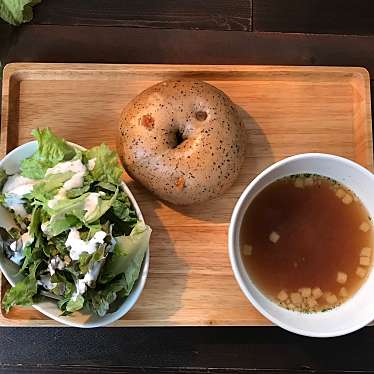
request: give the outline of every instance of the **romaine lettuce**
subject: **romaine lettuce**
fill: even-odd
[[[128,236],[115,237],[116,244],[113,255],[106,261],[99,280],[100,283],[106,283],[110,281],[120,274],[124,274],[127,285],[126,289],[129,293],[136,280],[139,276],[139,274],[144,257],[148,247],[151,231],[150,227],[146,225],[142,222],[138,222]]]
[[[33,131],[32,133],[38,142],[38,150],[30,157],[22,161],[20,167],[22,176],[34,179],[42,179],[45,175],[47,169],[53,167],[59,162],[71,160],[75,157],[76,153],[75,149],[60,138],[53,134],[49,128],[39,129]]]
[[[87,163],[89,160],[93,160],[94,166],[90,172],[94,179],[94,180],[102,182],[110,183],[116,185],[120,184],[120,179],[123,171],[119,164],[119,162],[117,154],[104,144],[102,144],[86,151],[85,156],[87,159]]]
[[[41,260],[38,260],[31,265],[29,269],[29,274],[23,280],[19,282],[7,292],[4,296],[2,304],[7,313],[13,305],[19,305],[28,306],[32,305],[33,301],[33,297],[37,294],[37,285],[36,272]]]

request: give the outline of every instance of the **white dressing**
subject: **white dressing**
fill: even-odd
[[[60,163],[51,168],[47,169],[46,175],[62,173],[71,172],[75,173],[71,178],[64,182],[63,186],[59,189],[58,193],[54,197],[54,198],[48,201],[48,208],[54,208],[58,202],[66,197],[66,193],[70,190],[76,188],[82,187],[84,180],[84,176],[87,170],[84,164],[79,160],[74,161],[69,161]]]
[[[55,257],[52,257],[48,265],[48,271],[50,272],[51,276],[55,274],[56,269],[61,270],[63,270],[65,266],[65,264],[63,260],[58,256],[53,256]]]
[[[48,222],[44,222],[42,223],[41,224],[41,231],[44,233],[46,233],[48,225]]]
[[[88,286],[92,286],[94,282],[96,282],[102,266],[103,265],[103,261],[96,261],[93,265],[91,269],[86,273],[84,279]]]
[[[14,253],[10,258],[10,260],[18,265],[20,265],[21,262],[24,257],[22,249],[22,244],[21,240],[17,240],[19,241],[15,241],[9,245],[12,252],[14,252]]]
[[[23,218],[27,217],[27,213],[24,206],[24,200],[18,196],[16,195],[9,194],[5,194],[4,206],[14,211],[15,214]]]
[[[39,181],[35,180],[21,176],[21,175],[16,174],[8,177],[7,180],[4,185],[2,191],[3,194],[9,194],[16,195],[20,197],[22,197],[26,194],[30,193],[33,189],[33,185]]]
[[[88,159],[87,167],[88,165],[88,170],[92,171],[95,167],[96,162],[96,158],[94,158],[89,160]]]
[[[53,283],[51,280],[51,277],[48,275],[40,275],[40,280],[37,281],[37,284],[43,286],[46,290],[50,290],[54,289],[57,285],[57,283]]]
[[[32,243],[34,239],[28,232],[23,233],[19,239],[10,244],[10,248],[14,253],[10,258],[10,260],[18,265],[20,265],[21,262],[24,257],[24,250],[27,245]]]
[[[107,234],[103,231],[99,231],[95,233],[95,234],[89,241],[85,241],[80,238],[79,231],[75,228],[71,228],[68,237],[65,243],[67,247],[70,247],[70,258],[73,260],[78,260],[80,255],[85,252],[91,254],[95,252],[98,244],[102,244]]]
[[[76,291],[73,293],[72,298],[75,302],[79,294],[80,295],[81,295],[85,293],[87,289],[87,286],[93,286],[94,282],[96,282],[102,266],[104,262],[102,261],[96,261],[93,265],[85,275],[83,279],[78,279],[76,283]]]
[[[81,161],[80,159],[72,161],[61,162],[57,164],[53,167],[47,169],[46,174],[47,175],[53,174],[57,174],[69,172],[77,173],[79,172],[83,172],[87,169],[86,168]]]
[[[75,174],[68,180],[63,184],[63,189],[66,191],[76,188],[82,187],[84,178],[85,170]]]
[[[66,190],[63,188],[61,188],[56,195],[52,199],[48,201],[48,207],[53,209],[57,204],[58,202],[66,197]]]
[[[99,198],[100,194],[98,193],[90,193],[85,200],[84,207],[85,212],[86,210],[85,218],[91,215],[95,210],[96,209],[99,202]]]
[[[23,196],[31,192],[32,192],[34,184],[38,181],[31,179],[15,174],[16,175],[9,176],[3,187],[2,192],[5,196],[5,200],[4,205],[9,209],[13,210],[15,214],[20,216],[23,218],[27,216],[27,213],[24,207],[23,202]]]

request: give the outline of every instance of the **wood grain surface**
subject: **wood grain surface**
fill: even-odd
[[[251,0],[237,0],[233,2],[229,0],[177,0],[161,0],[157,1],[137,0],[132,1],[114,0],[66,0],[62,2],[58,0],[49,0],[35,8],[35,16],[32,22],[34,24],[94,25],[99,26],[110,26],[154,28],[227,30],[249,31],[251,27]]]
[[[34,62],[148,63],[195,64],[248,64],[358,66],[367,68],[370,74],[374,74],[374,36],[328,35],[313,35],[267,32],[209,31],[205,30],[200,31],[109,27],[77,26],[27,25],[27,28],[13,29],[12,40],[3,58],[5,63],[26,61]]]
[[[191,7],[183,0],[171,1],[172,13],[181,2],[184,15],[177,15],[179,22],[174,22],[168,11],[157,12],[158,0],[149,1],[142,17],[142,9],[135,9],[137,1],[74,1],[72,9],[72,1],[45,0],[35,8],[35,21],[41,24],[25,24],[15,29],[0,22],[0,59],[3,63],[23,61],[28,62],[172,63],[221,64],[320,65],[363,66],[374,74],[374,44],[372,20],[372,10],[361,11],[361,4],[372,6],[372,0],[339,1],[335,0],[308,0],[286,1],[254,0],[257,13],[253,7],[250,21],[267,31],[217,31],[230,29],[224,25],[211,22],[206,13],[200,18],[200,5],[204,2],[190,1]],[[374,329],[367,328],[343,337],[323,340],[297,336],[277,328],[246,327],[126,328],[85,330],[54,328],[22,328],[2,327],[0,343],[0,372],[15,373],[134,373],[255,373],[372,373],[374,369],[374,356],[370,353],[374,342]],[[244,9],[241,1],[213,0],[207,2],[210,9],[216,9],[222,19],[227,19],[232,30],[236,28],[237,17],[247,17],[247,13],[232,17],[236,9]],[[214,31],[194,31],[207,27]],[[117,13],[110,4],[119,5]],[[337,33],[341,35],[320,34],[324,32]],[[116,23],[116,27],[109,27],[110,23]],[[356,36],[364,33],[372,36]],[[134,27],[121,27],[126,24]]]
[[[239,108],[247,130],[248,142],[246,161],[238,179],[231,189],[219,198],[198,206],[178,207],[163,204],[127,176],[126,181],[138,202],[147,222],[153,228],[149,277],[144,291],[136,307],[114,326],[237,325],[266,325],[270,324],[250,304],[242,294],[233,276],[227,253],[227,229],[233,208],[240,194],[253,177],[273,162],[293,154],[304,152],[326,152],[341,155],[357,161],[368,168],[373,164],[369,86],[368,73],[362,68],[346,68],[249,66],[107,65],[70,64],[12,64],[5,69],[3,91],[3,109],[1,139],[1,151],[5,153],[31,139],[29,134],[33,128],[48,126],[64,138],[88,148],[103,141],[114,148],[119,114],[125,104],[144,89],[163,79],[179,77],[192,77],[208,81],[228,94]],[[29,308],[16,308],[0,320],[3,325],[53,326],[57,324]]]
[[[374,2],[370,0],[357,0],[353,2],[349,1],[333,0],[253,0],[253,31],[266,31],[308,33],[329,34],[338,34],[373,35],[374,31],[373,22]]]

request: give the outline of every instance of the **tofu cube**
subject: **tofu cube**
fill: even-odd
[[[342,200],[343,203],[347,205],[351,204],[353,200],[352,196],[349,194],[345,194],[345,195]]]
[[[360,226],[359,227],[360,230],[366,233],[367,232],[370,230],[370,226],[368,222],[362,222]]]
[[[371,248],[369,247],[366,247],[362,248],[360,255],[362,257],[370,257],[371,255]]]
[[[370,266],[371,261],[369,257],[360,257],[360,261],[359,262],[361,266]]]
[[[309,308],[313,308],[318,305],[318,302],[312,297],[308,297],[306,301],[307,304]]]
[[[323,294],[322,290],[318,287],[316,287],[312,289],[312,295],[316,300],[320,298]]]
[[[245,256],[249,256],[253,253],[252,252],[253,249],[251,245],[245,244],[243,247],[243,253]]]
[[[269,236],[269,240],[273,243],[275,243],[273,244],[277,243],[280,238],[280,236],[277,232],[273,231]]]
[[[360,277],[360,278],[364,278],[366,275],[366,271],[365,269],[361,267],[357,267],[356,271],[356,275]]]
[[[288,299],[288,295],[286,291],[284,290],[282,290],[278,293],[277,298],[282,302],[283,302]]]
[[[305,288],[307,287],[303,288],[302,288],[299,290],[302,297],[307,298],[311,296],[312,292],[311,288]]]
[[[342,189],[338,189],[336,192],[336,196],[340,199],[342,199],[346,194],[346,192]]]
[[[346,288],[344,287],[342,287],[339,292],[339,296],[340,296],[344,298],[348,297],[348,292]]]
[[[324,296],[327,303],[331,305],[336,304],[338,300],[336,295],[329,292],[326,292]]]
[[[295,292],[294,292],[290,294],[291,301],[294,305],[299,306],[302,302],[302,298],[300,294],[301,293]]]
[[[337,275],[336,281],[341,284],[345,284],[347,280],[347,274],[343,272],[338,272]]]

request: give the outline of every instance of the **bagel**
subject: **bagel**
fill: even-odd
[[[161,199],[176,204],[185,205],[203,201],[215,197],[231,186],[238,174],[245,155],[245,134],[237,109],[228,96],[215,87],[205,82],[190,80],[168,80],[150,87],[138,95],[126,106],[121,114],[117,147],[122,162],[129,175]]]

